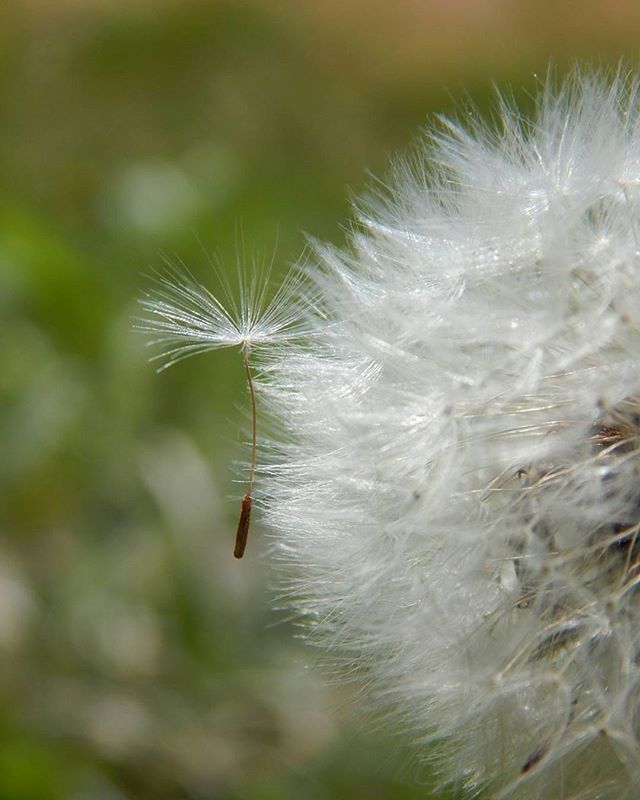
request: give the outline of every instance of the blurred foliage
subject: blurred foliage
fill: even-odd
[[[229,463],[245,454],[238,429],[247,419],[241,363],[233,352],[195,359],[158,376],[148,363],[143,338],[131,330],[138,297],[163,253],[185,260],[205,281],[211,252],[233,272],[237,258],[274,259],[277,274],[305,250],[304,231],[340,242],[349,213],[346,185],[359,193],[369,182],[365,169],[384,176],[387,153],[406,147],[431,110],[450,110],[459,80],[481,107],[491,92],[490,79],[515,80],[530,88],[551,53],[561,65],[572,51],[565,41],[549,49],[552,15],[531,47],[495,66],[505,30],[529,16],[468,18],[503,37],[472,36],[460,14],[448,21],[444,4],[400,4],[392,26],[384,4],[368,3],[366,18],[332,3],[191,2],[30,2],[3,3],[0,16],[0,493],[0,800],[274,800],[282,798],[425,798],[428,780],[421,766],[398,767],[411,751],[384,732],[364,734],[354,688],[324,681],[319,670],[303,669],[316,658],[298,645],[292,625],[271,610],[270,563],[256,556],[267,548],[256,528],[244,563],[230,558],[237,505],[226,498],[242,494],[230,477]],[[604,52],[594,54],[613,59],[622,53],[610,28],[600,26]],[[630,48],[638,31],[637,13],[624,21]]]

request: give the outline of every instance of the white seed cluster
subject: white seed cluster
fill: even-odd
[[[540,91],[534,118],[527,120],[503,101],[497,127],[482,125],[472,114],[464,125],[444,122],[413,159],[397,166],[389,192],[362,203],[348,252],[317,245],[316,265],[306,269],[317,301],[305,314],[291,279],[268,306],[260,288],[235,307],[224,305],[187,276],[171,274],[144,304],[169,360],[227,345],[259,350],[258,407],[269,411],[282,433],[263,443],[258,487],[260,504],[284,567],[286,597],[306,623],[309,637],[327,647],[348,669],[365,676],[373,705],[396,714],[415,735],[422,753],[435,762],[443,781],[496,800],[638,800],[640,789],[640,109],[637,81],[618,74],[612,80],[577,73],[557,87],[550,81]]]
[[[426,756],[435,759],[444,781],[496,798],[635,800],[640,796],[640,109],[634,79],[575,75],[557,88],[550,82],[540,91],[535,118],[527,120],[503,102],[498,126],[444,123],[416,158],[397,167],[389,193],[362,204],[348,253],[322,246],[310,275],[324,299],[312,339],[278,346],[268,354],[258,393],[284,432],[261,471],[260,493],[278,557],[286,563],[286,592],[308,625],[309,634],[365,674],[374,704],[398,714],[415,733]]]

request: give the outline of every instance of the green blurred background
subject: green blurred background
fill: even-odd
[[[575,57],[613,65],[623,56],[633,65],[640,32],[640,3],[629,2],[524,2],[516,0],[405,0],[198,2],[191,0],[3,0],[0,17],[0,800],[270,800],[278,798],[427,798],[430,776],[403,740],[359,712],[358,686],[327,679],[283,612],[273,612],[272,569],[258,525],[243,563],[230,557],[241,486],[234,484],[232,462],[247,455],[242,443],[247,407],[241,363],[236,353],[208,354],[156,376],[141,335],[131,331],[137,300],[163,253],[181,258],[206,281],[208,251],[234,272],[237,258],[275,259],[276,274],[300,257],[308,234],[342,243],[349,216],[348,192],[361,193],[372,182],[366,170],[384,177],[389,154],[407,148],[433,112],[454,110],[466,98],[486,109],[493,81],[531,91],[552,57],[561,73]]]

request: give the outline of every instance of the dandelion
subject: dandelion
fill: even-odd
[[[471,113],[464,124],[444,120],[413,160],[397,164],[390,189],[361,202],[348,251],[316,244],[316,261],[305,270],[323,299],[306,320],[314,334],[301,339],[287,334],[292,318],[280,303],[266,338],[280,338],[281,346],[265,350],[260,387],[261,404],[280,425],[282,440],[266,447],[257,488],[283,573],[283,591],[307,626],[308,638],[326,647],[348,674],[363,674],[372,704],[400,720],[447,784],[497,800],[635,800],[640,794],[640,109],[637,80],[575,74],[556,88],[550,80],[541,90],[530,122],[502,100],[498,126],[486,126]],[[241,310],[228,315],[202,287],[175,289],[172,279],[147,307],[159,319],[154,327],[170,346],[169,359],[228,344],[243,346],[258,319],[245,325]]]
[[[555,89],[550,81],[539,93],[535,118],[527,122],[508,102],[501,102],[500,124],[492,129],[470,114],[466,125],[445,120],[414,159],[396,166],[390,190],[361,202],[349,251],[318,245],[316,264],[307,271],[324,296],[322,330],[307,342],[293,343],[268,357],[261,400],[286,433],[272,450],[259,486],[277,557],[284,565],[283,591],[307,624],[308,638],[327,647],[350,675],[359,668],[374,706],[391,712],[410,730],[443,779],[473,796],[551,800],[630,800],[640,796],[640,114],[637,81],[576,75]]]
[[[216,349],[236,346],[240,348],[250,397],[252,416],[252,448],[246,490],[242,501],[234,548],[234,557],[242,558],[245,551],[250,525],[257,454],[257,408],[255,386],[250,363],[250,352],[257,347],[283,342],[300,336],[302,331],[301,307],[295,296],[300,289],[300,275],[291,271],[268,303],[269,270],[259,281],[255,275],[250,279],[240,270],[237,301],[227,282],[223,281],[223,293],[226,305],[202,284],[198,282],[184,265],[177,267],[168,262],[166,271],[157,275],[155,290],[139,301],[149,316],[139,322],[138,328],[156,334],[149,345],[162,347],[155,359],[162,360],[161,370],[195,354]]]

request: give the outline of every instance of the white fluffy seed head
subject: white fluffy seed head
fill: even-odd
[[[542,88],[535,118],[528,122],[503,102],[499,128],[448,123],[426,143],[420,156],[398,169],[391,194],[364,203],[349,252],[318,246],[318,265],[309,272],[325,298],[316,336],[269,352],[259,391],[285,433],[262,469],[260,493],[278,557],[287,564],[286,591],[308,624],[309,634],[364,670],[374,703],[397,713],[414,732],[426,757],[436,759],[444,781],[458,784],[474,795],[486,787],[491,798],[632,800],[640,796],[640,130],[636,80],[576,75],[558,88]],[[188,303],[186,319],[156,302],[151,310],[165,316],[169,334],[196,329]]]
[[[260,392],[284,432],[263,468],[262,501],[278,555],[288,567],[285,588],[313,637],[365,673],[374,703],[401,716],[447,781],[474,795],[486,788],[490,797],[550,800],[635,800],[640,792],[640,114],[635,79],[575,76],[557,89],[549,83],[540,93],[536,117],[528,122],[503,102],[500,128],[446,123],[411,163],[399,166],[391,194],[363,204],[349,253],[317,246],[318,265],[308,272],[324,299],[305,313],[297,279],[289,277],[271,302],[266,302],[266,283],[241,283],[239,302],[218,299],[182,269],[161,276],[156,291],[141,302],[148,315],[142,324],[164,348],[165,366],[197,352],[226,346],[265,347]]]

